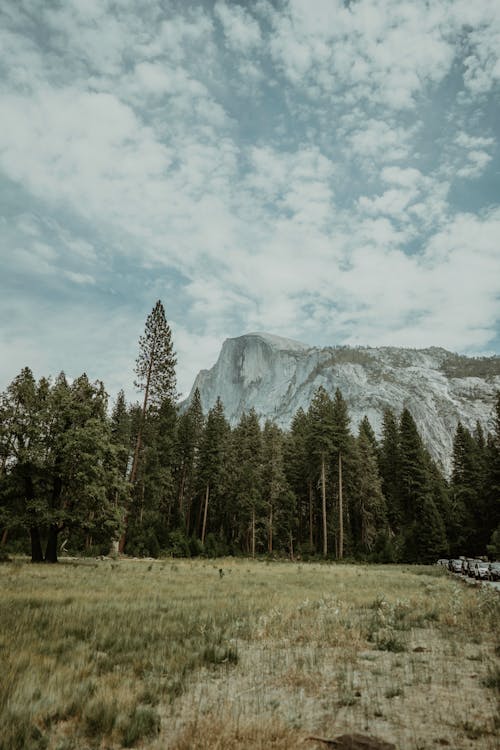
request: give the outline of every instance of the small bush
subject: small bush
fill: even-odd
[[[47,736],[34,724],[24,721],[24,717],[7,714],[0,732],[0,750],[47,750],[49,744]]]
[[[159,733],[160,729],[160,717],[156,710],[150,706],[140,705],[135,708],[131,716],[127,717],[123,722],[121,726],[121,730],[122,740],[124,747],[131,747],[139,740],[153,736]]]
[[[385,696],[387,699],[391,699],[395,697],[401,696],[403,693],[402,689],[397,687],[392,687],[394,688],[390,688],[385,691]]]
[[[84,728],[85,734],[89,737],[102,737],[110,734],[113,730],[116,721],[117,711],[116,701],[109,702],[100,697],[96,697],[90,701],[85,710],[84,715]]]
[[[168,539],[168,553],[177,558],[177,557],[181,558],[185,557],[189,558],[191,554],[189,541],[185,534],[181,530],[177,530],[170,533]]]
[[[202,555],[204,550],[203,544],[202,544],[201,540],[194,536],[189,538],[189,548],[191,557],[198,557]]]
[[[203,652],[203,661],[208,664],[221,664],[225,663],[238,664],[238,654],[237,649],[231,646],[207,645]]]
[[[204,548],[204,552],[206,556],[210,558],[214,558],[225,555],[227,551],[226,545],[223,544],[213,533],[209,533],[206,538]]]
[[[404,643],[395,637],[395,636],[391,634],[389,635],[384,635],[377,638],[376,643],[376,648],[381,651],[384,651],[396,653],[400,653],[406,651],[407,649]]]
[[[495,669],[489,669],[488,674],[484,679],[482,683],[485,687],[499,691],[500,691],[500,668],[496,667]]]

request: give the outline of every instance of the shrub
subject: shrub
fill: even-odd
[[[160,729],[160,717],[156,710],[150,706],[140,705],[135,708],[132,714],[125,719],[121,726],[121,730],[122,740],[124,747],[131,747],[139,740],[153,736],[159,733]]]
[[[108,735],[112,732],[115,724],[117,712],[116,701],[107,701],[100,696],[94,698],[88,703],[83,715],[84,721],[85,734],[90,737],[100,737]]]
[[[168,543],[168,552],[174,557],[191,557],[189,541],[184,532],[180,530],[175,530],[169,534]]]

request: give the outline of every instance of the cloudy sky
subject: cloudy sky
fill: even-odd
[[[316,345],[357,344],[423,347],[434,345],[469,354],[500,352],[500,5],[497,0],[216,0],[2,0],[0,11],[0,390],[27,364],[39,376],[65,370],[71,378],[86,370],[91,378],[102,378],[112,394],[122,387],[134,398],[132,367],[145,318],[159,297],[164,303],[178,355],[178,389],[186,395],[199,368],[212,366],[224,339],[260,329]]]

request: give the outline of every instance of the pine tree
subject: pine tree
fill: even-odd
[[[367,416],[365,414],[360,423],[359,428],[359,433],[358,438],[362,433],[368,439],[372,447],[374,455],[378,456],[379,449],[379,445],[372,426]]]
[[[489,526],[490,536],[489,544],[490,550],[497,549],[500,538],[500,391],[497,393],[493,413],[493,431],[488,437],[486,448],[486,456],[487,466],[485,488],[485,503],[484,507],[486,524]],[[492,554],[498,554],[493,551]]]
[[[225,468],[230,428],[225,416],[222,401],[218,398],[213,408],[209,411],[200,444],[200,453],[198,479],[202,500],[202,512],[201,543],[205,544],[209,518],[213,529],[220,531],[224,526],[225,509],[224,505],[225,475]],[[209,505],[211,512],[209,517]]]
[[[448,547],[443,521],[437,509],[432,493],[432,485],[428,462],[422,442],[413,418],[406,408],[402,413],[400,421],[400,452],[402,505],[404,517],[405,555],[406,561],[431,562],[446,553]]]
[[[479,488],[478,471],[475,442],[470,432],[459,422],[456,429],[453,442],[452,467],[450,494],[452,504],[451,525],[449,531],[452,550],[455,554],[479,554],[479,550],[475,548],[475,532]]]
[[[252,409],[248,414],[243,414],[233,434],[233,440],[236,463],[236,468],[234,476],[235,508],[237,515],[238,538],[243,547],[255,557],[257,547],[263,546],[262,531],[265,527],[265,516],[263,512],[262,485],[262,438],[260,426],[256,412]]]
[[[117,395],[115,403],[113,407],[111,418],[111,439],[116,448],[118,469],[122,477],[127,478],[131,451],[131,415],[127,407],[124,391],[120,390]]]
[[[167,398],[155,411],[150,410],[144,425],[142,457],[130,497],[129,522],[125,552],[138,556],[146,555],[156,557],[162,548],[167,549],[169,542],[169,532],[178,520],[175,516],[177,501],[174,473],[176,446],[175,438],[177,418],[176,406]]]
[[[142,423],[139,429],[130,478],[130,482],[134,483],[139,460],[142,436],[142,428],[148,407],[158,408],[164,400],[176,401],[176,379],[175,372],[176,358],[173,349],[171,330],[166,320],[163,304],[158,300],[146,321],[145,332],[139,339],[139,354],[136,362],[135,371],[137,378],[135,385],[139,390],[144,392],[144,396],[142,408]]]
[[[295,498],[289,487],[284,468],[283,443],[283,434],[277,425],[267,421],[263,431],[263,440],[262,494],[267,506],[268,553],[272,553],[277,542],[289,547],[291,557],[293,558],[293,529],[295,517]]]
[[[350,442],[351,438],[349,430],[350,417],[349,417],[347,405],[339,389],[337,389],[334,396],[332,413],[334,429],[333,448],[333,454],[334,460],[337,466],[337,473],[338,481],[337,488],[338,510],[338,528],[337,555],[338,559],[342,559],[344,555],[344,541],[345,519],[346,514],[344,504],[344,471],[346,464],[346,459],[349,452]]]
[[[154,411],[159,409],[164,401],[174,402],[176,397],[176,379],[175,372],[176,358],[173,349],[171,330],[166,320],[163,304],[158,300],[146,321],[144,334],[139,338],[139,354],[136,361],[135,372],[137,379],[134,383],[139,390],[144,392],[140,421],[138,427],[133,460],[129,480],[132,488],[135,483],[139,466],[145,421],[148,409]],[[128,521],[128,510],[125,511],[124,528],[119,544],[119,551],[123,553],[125,546]]]
[[[306,540],[311,554],[314,548],[314,497],[312,484],[311,467],[308,461],[307,443],[309,426],[308,418],[303,409],[299,408],[293,418],[289,432],[285,435],[284,452],[285,471],[289,485],[294,495],[298,517],[298,543],[302,546]]]
[[[358,523],[360,547],[363,553],[372,553],[376,545],[380,548],[387,537],[387,510],[385,498],[383,494],[374,445],[365,424],[361,423],[357,442],[358,462],[357,483],[355,501],[356,509],[359,519]]]
[[[189,531],[191,520],[192,506],[197,484],[197,466],[204,424],[204,419],[200,393],[197,387],[188,407],[179,419],[177,433],[178,492],[178,521]]]
[[[308,452],[311,465],[320,482],[321,492],[322,543],[323,556],[328,557],[328,528],[326,495],[327,471],[334,445],[335,431],[332,400],[321,385],[315,392],[308,411],[308,423],[309,427],[308,444]]]
[[[388,408],[384,413],[383,419],[381,445],[378,453],[380,474],[382,482],[382,491],[386,499],[388,523],[393,534],[398,535],[401,530],[403,522],[403,511],[401,501],[401,461],[398,424],[394,413]]]

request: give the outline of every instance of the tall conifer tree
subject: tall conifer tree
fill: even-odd
[[[485,501],[485,513],[491,533],[489,547],[492,555],[500,555],[500,391],[498,391],[496,397],[493,413],[493,430],[487,439],[486,454],[488,467],[486,476]]]
[[[204,545],[206,537],[209,521],[211,521],[213,531],[220,531],[224,526],[225,507],[223,508],[225,483],[225,467],[230,429],[229,425],[225,417],[222,401],[218,398],[214,406],[209,411],[200,443],[200,450],[198,480],[201,492],[202,512],[201,541]]]
[[[337,474],[338,480],[337,487],[338,509],[338,527],[337,558],[342,559],[344,555],[345,514],[345,508],[344,485],[346,461],[349,450],[349,446],[351,438],[349,430],[350,417],[349,417],[347,405],[339,389],[336,389],[333,404],[332,413],[334,429],[333,448],[333,454],[334,460],[337,466]]]
[[[327,472],[334,445],[335,433],[332,401],[324,388],[320,386],[315,392],[308,411],[308,423],[309,427],[308,448],[311,463],[315,470],[320,482],[321,490],[322,545],[324,558],[328,555],[328,541],[327,496]]]
[[[261,541],[260,532],[265,524],[265,520],[262,516],[263,507],[262,492],[262,435],[256,411],[252,409],[248,414],[243,414],[237,427],[234,432],[234,447],[236,462],[236,470],[234,478],[236,508],[238,516],[239,538],[248,551],[254,556],[257,548]]]
[[[178,472],[178,518],[180,523],[185,525],[187,533],[191,525],[192,506],[196,490],[197,476],[197,469],[204,424],[204,418],[199,389],[196,388],[189,406],[179,419],[177,432]]]
[[[401,461],[398,422],[392,410],[388,409],[384,413],[383,418],[381,443],[378,455],[383,494],[386,499],[388,522],[393,535],[399,534],[403,521],[403,512],[401,500]]]
[[[176,358],[173,348],[171,330],[166,320],[163,304],[158,300],[146,321],[144,334],[139,338],[139,354],[136,361],[135,372],[137,377],[135,384],[139,391],[144,392],[140,421],[138,427],[135,448],[129,480],[132,491],[135,483],[140,460],[144,426],[148,409],[157,410],[165,400],[174,401],[176,397],[176,377],[175,372]],[[126,509],[124,521],[124,530],[119,543],[119,552],[124,551],[128,521],[128,510]]]
[[[376,543],[387,535],[387,513],[386,502],[382,492],[380,475],[379,475],[377,459],[373,444],[365,429],[361,425],[357,442],[358,460],[358,477],[356,499],[356,509],[359,515],[359,538],[361,549],[364,553],[370,553],[374,550]]]
[[[171,330],[166,320],[163,304],[158,300],[146,321],[144,334],[139,339],[139,354],[136,361],[135,372],[137,379],[134,384],[139,390],[144,392],[141,424],[138,432],[130,478],[131,485],[135,480],[140,454],[143,426],[148,406],[158,409],[164,400],[176,401],[176,377],[175,372],[176,358],[173,348]]]
[[[400,446],[402,503],[404,516],[405,558],[411,562],[418,561],[429,562],[446,553],[448,548],[443,521],[438,511],[433,497],[430,471],[423,444],[412,416],[406,408],[402,413],[400,421]]]
[[[308,460],[307,442],[308,438],[308,418],[303,409],[299,408],[293,418],[289,433],[285,435],[284,455],[285,459],[285,470],[289,485],[294,494],[298,516],[298,525],[299,545],[308,542],[309,552],[313,553],[314,539],[314,496],[312,484],[313,480],[310,464]]]
[[[283,434],[277,425],[267,421],[263,431],[263,440],[262,494],[267,506],[268,553],[273,553],[276,538],[290,548],[290,556],[293,556],[293,529],[295,512],[295,498],[289,487],[284,468],[283,441]]]

